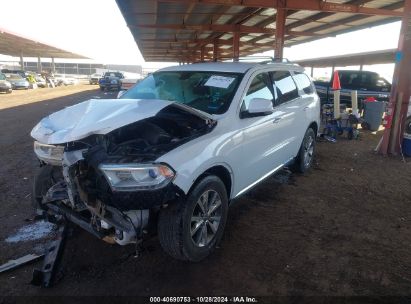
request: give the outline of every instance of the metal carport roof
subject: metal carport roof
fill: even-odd
[[[23,37],[20,35],[1,28],[0,29],[0,54],[13,56],[18,57],[22,56],[27,57],[59,58],[76,59],[88,59],[90,58],[80,55],[64,50],[27,38]]]
[[[346,66],[382,64],[393,63],[395,62],[395,57],[398,49],[388,49],[386,50],[381,50],[369,52],[356,53],[343,55],[325,57],[299,60],[295,61],[297,63],[302,66],[307,67],[321,68],[330,67],[342,67]]]
[[[117,4],[127,23],[142,54],[146,61],[181,61],[190,62],[211,59],[227,59],[239,56],[235,52],[235,42],[241,56],[259,53],[274,49],[275,45],[279,43],[283,46],[290,46],[359,29],[400,20],[402,15],[404,1],[392,0],[336,0],[332,2],[317,0],[175,0],[117,0]],[[278,11],[285,11],[284,42],[275,39],[276,33]]]

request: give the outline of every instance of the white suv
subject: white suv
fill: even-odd
[[[223,235],[230,203],[235,199],[281,168],[289,165],[303,173],[312,165],[320,114],[319,100],[312,82],[299,65],[272,62],[263,64],[253,63],[204,63],[165,68],[149,76],[115,100],[89,100],[59,111],[43,119],[30,133],[35,140],[34,150],[42,165],[34,185],[33,201],[38,211],[62,215],[103,240],[122,245],[139,242],[156,232],[163,249],[173,257],[181,260],[200,261],[211,253]]]

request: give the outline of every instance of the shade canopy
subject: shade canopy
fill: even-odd
[[[64,50],[39,42],[35,40],[30,39],[4,29],[0,28],[0,54],[13,56],[18,57],[22,56],[27,57],[57,58],[78,59],[88,59],[90,58],[80,55]]]
[[[401,20],[404,5],[404,1],[388,0],[335,0],[331,1],[312,0],[162,0],[117,0],[118,6],[143,56],[146,61],[182,61],[191,62],[203,59],[211,59],[218,48],[218,60],[233,58],[233,45],[237,36],[240,55],[245,56],[266,51],[273,50],[276,40],[276,22],[278,9],[285,10],[284,47],[291,46],[318,39],[386,23]]]

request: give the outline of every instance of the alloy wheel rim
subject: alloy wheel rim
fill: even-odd
[[[194,244],[198,247],[203,247],[208,245],[214,238],[217,232],[220,225],[222,212],[222,203],[220,195],[216,191],[212,190],[207,190],[201,195],[197,201],[192,214],[190,224],[190,230],[191,238]]]
[[[312,161],[314,152],[314,140],[312,136],[309,136],[305,142],[304,147],[304,165],[307,169],[309,167]]]

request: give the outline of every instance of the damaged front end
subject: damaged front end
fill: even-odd
[[[61,130],[55,130],[56,123],[51,115],[43,126],[38,126],[32,131],[32,136],[47,142],[43,144],[37,140],[34,144],[34,150],[42,166],[41,178],[35,184],[33,196],[36,200],[37,208],[50,214],[62,216],[80,226],[94,235],[108,242],[123,245],[139,242],[145,235],[155,231],[158,211],[165,205],[174,203],[186,195],[173,182],[176,172],[168,164],[156,162],[158,158],[177,147],[209,132],[215,127],[215,121],[203,117],[174,104],[166,104],[156,114],[131,123],[122,124],[116,129],[111,123],[110,128],[103,128],[107,133],[98,129],[95,133],[90,131],[90,126],[84,127],[84,116],[64,131],[64,136],[73,140],[62,143],[52,143],[48,136],[45,141],[44,132],[39,137],[34,130],[48,130],[50,136]],[[84,133],[77,130],[81,123]],[[120,112],[116,119],[121,120]],[[85,135],[72,136],[76,133]]]

